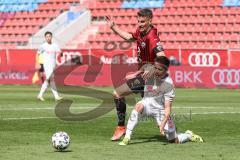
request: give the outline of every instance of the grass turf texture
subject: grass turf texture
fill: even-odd
[[[139,123],[134,132],[130,146],[119,146],[117,142],[110,141],[116,122],[115,110],[96,119],[85,121],[69,122],[58,119],[55,114],[54,109],[56,104],[49,90],[45,97],[47,102],[40,102],[36,100],[36,96],[39,90],[39,86],[16,86],[2,85],[0,88],[0,137],[1,141],[0,146],[0,159],[11,160],[15,159],[22,160],[49,160],[62,159],[66,160],[75,159],[93,160],[98,159],[136,159],[140,160],[153,159],[163,159],[174,160],[178,159],[187,160],[199,159],[220,160],[239,160],[240,154],[240,130],[239,126],[240,122],[240,107],[239,90],[215,89],[211,90],[207,89],[176,89],[176,98],[174,104],[173,112],[176,113],[175,121],[179,133],[189,129],[202,136],[207,142],[202,144],[197,143],[175,144],[168,144],[164,138],[159,136],[159,131],[153,120],[146,120]],[[74,103],[71,108],[72,113],[78,113],[87,111],[97,106],[102,101],[97,99],[82,96],[62,94],[65,98],[72,99]],[[71,136],[71,146],[64,152],[56,152],[52,147],[50,141],[52,134],[58,131],[65,131]],[[111,93],[112,88],[95,88],[95,89]],[[128,107],[128,116],[132,109],[132,105]]]

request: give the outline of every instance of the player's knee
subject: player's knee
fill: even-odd
[[[115,90],[113,93],[113,97],[116,99],[122,98]]]

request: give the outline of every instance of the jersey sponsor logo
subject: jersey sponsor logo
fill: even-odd
[[[240,85],[240,69],[215,69],[212,74],[212,82],[216,85],[229,85],[231,86]]]
[[[221,59],[218,53],[214,52],[210,53],[209,52],[203,53],[199,52],[199,53],[194,52],[189,55],[188,61],[191,66],[198,67],[218,67],[220,64],[221,63]]]
[[[163,94],[161,90],[161,87],[160,86],[152,85],[145,85],[144,89],[145,93],[149,94],[145,96],[150,96],[148,95],[152,96],[156,96],[160,94]]]

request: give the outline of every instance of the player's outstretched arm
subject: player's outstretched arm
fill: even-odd
[[[138,71],[128,74],[125,78],[127,80],[132,79],[145,72],[147,72],[151,70],[152,70],[152,67],[154,69],[154,66],[150,64],[146,64],[142,66]],[[142,75],[144,79],[146,78],[144,74]],[[150,74],[151,77],[153,74]],[[152,71],[154,72],[156,70]]]
[[[132,73],[131,73],[127,75],[126,75],[125,79],[127,80],[132,79],[136,77],[142,73],[144,71],[139,70],[139,71]]]
[[[170,117],[171,112],[172,102],[168,100],[165,100],[165,108],[164,112],[165,110],[165,115],[160,127],[160,134],[163,135],[164,135],[164,128],[166,124]]]
[[[128,41],[134,41],[134,38],[131,36],[133,35],[120,29],[114,22],[110,16],[106,16],[105,18],[110,28],[117,34],[122,38]]]

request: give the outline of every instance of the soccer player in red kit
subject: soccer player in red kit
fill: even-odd
[[[146,64],[154,64],[154,59],[158,56],[165,56],[164,51],[160,43],[160,40],[158,36],[157,29],[152,25],[152,21],[153,15],[151,9],[141,9],[137,14],[138,27],[135,33],[131,34],[120,29],[109,16],[105,17],[108,24],[113,31],[122,38],[128,41],[132,42],[137,41],[138,59],[139,68]],[[124,96],[128,95],[132,93],[143,93],[145,83],[145,79],[147,79],[154,74],[155,68],[151,65],[148,69],[143,72],[145,73],[140,74],[136,72],[127,76],[127,82],[115,89],[114,93],[113,91],[114,100],[116,107],[118,119],[118,125],[115,130],[114,134],[111,140],[115,141],[120,139],[124,135],[126,131],[125,125],[126,105],[125,101]]]

